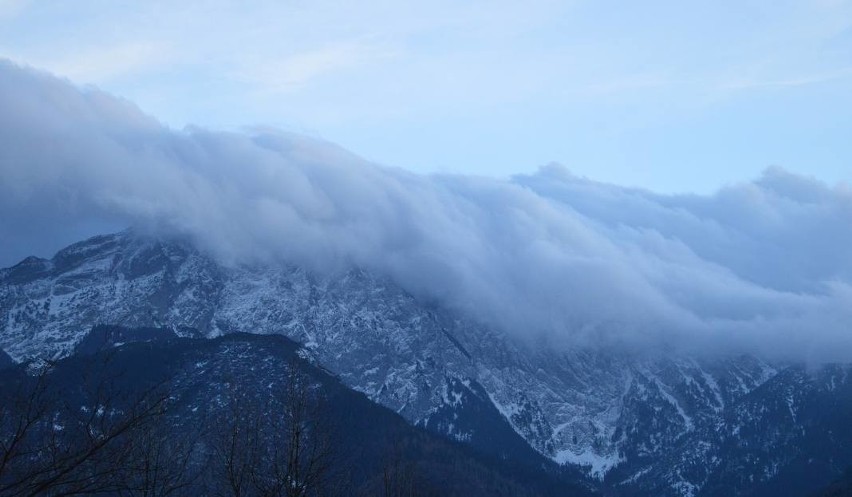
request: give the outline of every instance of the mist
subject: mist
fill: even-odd
[[[201,128],[169,129],[128,102],[92,88],[81,88],[46,73],[0,61],[0,254],[0,266],[10,266],[29,253],[48,257],[51,251],[87,235],[132,227],[155,235],[187,237],[224,264],[296,264],[321,273],[360,267],[389,278],[420,299],[437,303],[519,339],[568,347],[621,346],[633,349],[761,353],[773,357],[825,361],[852,361],[852,190],[846,185],[831,185],[772,166],[754,181],[725,186],[712,195],[664,195],[587,180],[554,163],[533,174],[503,179],[449,175],[421,175],[368,162],[339,147],[321,140],[260,128],[238,133],[215,132]]]

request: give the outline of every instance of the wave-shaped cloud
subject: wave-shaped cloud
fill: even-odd
[[[852,361],[852,191],[845,185],[833,187],[772,167],[754,182],[725,187],[711,196],[666,196],[577,178],[559,165],[545,166],[537,174],[504,180],[450,175],[421,175],[369,163],[329,143],[268,130],[232,134],[197,128],[174,132],[126,102],[91,88],[83,90],[48,74],[0,62],[0,237],[7,241],[0,254],[5,263],[27,251],[38,252],[86,232],[129,225],[192,238],[226,263],[285,261],[323,272],[357,265],[389,277],[418,297],[452,308],[511,335],[570,347],[596,344],[728,351],[756,351],[783,357]]]

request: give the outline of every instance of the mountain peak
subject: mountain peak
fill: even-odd
[[[795,471],[793,460],[775,460],[773,449],[792,451],[799,439],[760,440],[759,423],[772,423],[794,433],[807,418],[809,398],[832,399],[851,384],[840,372],[822,383],[804,382],[796,374],[783,374],[760,359],[749,356],[721,358],[611,354],[604,350],[558,350],[519,345],[496,331],[432,303],[424,303],[389,280],[362,269],[321,276],[299,267],[276,264],[224,266],[186,243],[126,232],[94,237],[59,251],[51,262],[36,258],[0,273],[0,347],[17,361],[38,357],[62,357],[74,353],[94,325],[103,330],[168,328],[180,336],[216,337],[241,332],[285,336],[304,345],[319,364],[336,374],[344,383],[416,424],[500,457],[547,458],[600,479],[596,485],[628,488],[654,495],[687,495],[676,488],[700,488],[721,472],[723,462],[752,458]],[[763,457],[741,448],[740,436],[767,451]],[[843,443],[852,433],[825,420],[838,435],[833,443]],[[123,343],[122,331],[103,336],[105,343]],[[796,411],[796,419],[774,419]],[[786,394],[795,391],[787,407]],[[660,487],[664,481],[680,484]]]

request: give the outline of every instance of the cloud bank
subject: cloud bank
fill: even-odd
[[[331,144],[265,129],[238,133],[168,129],[129,103],[93,89],[82,90],[50,75],[0,61],[0,240],[0,258],[7,266],[26,252],[39,252],[83,234],[128,226],[189,237],[227,263],[284,261],[324,272],[359,266],[389,277],[418,297],[454,309],[515,336],[571,347],[597,344],[764,353],[779,357],[852,361],[852,190],[843,185],[834,187],[772,167],[754,182],[725,187],[712,196],[665,196],[577,178],[559,165],[548,165],[535,174],[503,180],[449,175],[426,176],[371,164]]]

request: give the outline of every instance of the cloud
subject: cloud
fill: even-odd
[[[807,75],[801,75],[793,78],[783,79],[754,80],[740,77],[733,81],[727,82],[720,85],[721,89],[734,90],[746,90],[770,88],[790,88],[803,86],[820,84],[840,79],[848,78],[852,73],[852,68],[845,68],[828,73]]]
[[[399,54],[398,50],[365,40],[353,40],[329,44],[324,47],[296,54],[263,64],[253,64],[236,76],[266,89],[265,92],[275,93],[292,91],[317,78],[331,74],[393,58]]]
[[[729,186],[710,196],[667,196],[585,180],[554,164],[535,173],[504,180],[452,175],[421,175],[371,164],[332,144],[279,132],[221,133],[192,127],[179,132],[165,127],[128,102],[8,63],[0,65],[0,238],[14,241],[0,248],[0,258],[10,264],[25,248],[36,252],[89,232],[127,225],[163,234],[187,236],[224,262],[296,263],[320,272],[359,266],[390,278],[421,299],[441,304],[517,337],[571,347],[597,344],[652,348],[758,352],[780,357],[852,360],[852,191],[845,185],[834,187],[772,167],[754,182]]]
[[[58,72],[76,80],[105,82],[162,68],[174,62],[176,49],[168,44],[148,41],[134,41],[114,45],[91,47],[50,60],[46,64]]]

